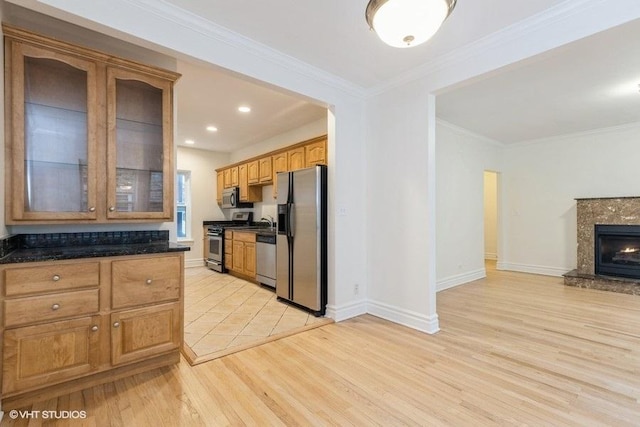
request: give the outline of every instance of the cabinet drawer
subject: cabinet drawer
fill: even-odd
[[[234,232],[234,235],[233,240],[235,241],[248,242],[252,243],[256,241],[256,237],[255,233],[239,232]]]
[[[113,309],[128,307],[178,299],[180,294],[181,279],[182,275],[180,258],[172,256],[118,261],[112,261],[112,299],[111,304]]]
[[[99,289],[91,289],[89,290],[77,291],[46,295],[12,299],[4,301],[4,326],[8,327],[68,317],[72,317],[96,313],[99,311]]]
[[[34,267],[16,268],[11,268],[4,271],[5,296],[16,296],[63,290],[86,287],[97,287],[99,284],[99,262],[91,262],[89,263],[67,264],[58,264]]]
[[[228,230],[224,232],[224,236],[225,240],[232,240],[233,238],[233,231],[230,231]]]

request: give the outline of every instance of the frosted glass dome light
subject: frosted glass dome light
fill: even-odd
[[[367,6],[365,14],[367,23],[377,34],[382,41],[391,46],[401,48],[413,47],[426,41],[436,33],[444,21],[450,14],[455,6],[457,0],[370,0]]]

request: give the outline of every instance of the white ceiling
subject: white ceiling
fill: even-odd
[[[468,85],[437,96],[437,116],[446,121],[499,142],[509,144],[640,122],[640,19],[583,39],[534,57]]]
[[[182,0],[164,0],[170,3],[228,29],[342,78],[356,85],[366,88],[371,88],[438,57],[551,7],[561,4],[564,0],[459,0],[453,12],[436,35],[425,44],[409,49],[392,48],[382,43],[368,27],[365,20],[365,10],[368,0],[271,0],[267,1],[245,0],[212,0],[204,1]]]
[[[175,87],[177,117],[176,128],[178,145],[214,151],[229,152],[243,148],[318,120],[326,119],[327,111],[325,107],[314,104],[281,90],[262,85],[212,66],[178,61],[178,70],[182,75]],[[251,113],[241,113],[236,109],[241,105],[251,106]],[[205,129],[210,125],[217,127],[218,132],[210,132]],[[185,140],[195,141],[194,145],[185,145]]]
[[[441,94],[437,98],[437,116],[441,119],[496,141],[508,144],[614,126],[640,121],[640,97],[637,86],[640,81],[640,23],[632,22],[527,60]],[[367,26],[363,15],[367,1],[324,0],[320,2],[293,0],[272,0],[263,3],[249,0],[195,2],[188,0],[166,0],[171,4],[232,31],[321,69],[364,89],[371,89],[427,63],[436,61],[461,48],[537,14],[542,16],[571,3],[563,0],[528,0],[524,2],[508,0],[459,0],[454,11],[437,34],[425,44],[411,49],[397,49],[385,46]],[[248,144],[250,135],[265,127],[257,120],[258,128],[242,127]],[[293,101],[302,115],[313,113]],[[227,108],[231,108],[237,99],[233,98]],[[233,86],[230,79],[226,88],[231,90]]]

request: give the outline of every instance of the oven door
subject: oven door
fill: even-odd
[[[218,234],[208,233],[208,248],[207,267],[213,270],[220,272],[224,272],[224,249],[223,234]]]

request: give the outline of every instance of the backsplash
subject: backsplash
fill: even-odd
[[[169,230],[146,230],[144,231],[86,232],[72,233],[58,233],[24,234],[16,235],[2,241],[1,247],[9,246],[24,249],[75,246],[114,245],[160,242],[169,240]],[[13,240],[10,242],[4,243],[7,240]]]

